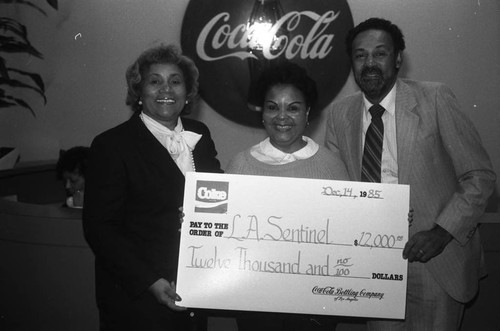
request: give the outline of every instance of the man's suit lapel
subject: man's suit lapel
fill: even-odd
[[[346,113],[347,121],[345,130],[346,138],[347,150],[352,152],[349,153],[350,158],[346,162],[347,169],[353,169],[353,173],[350,174],[352,180],[359,181],[361,180],[361,166],[362,150],[361,152],[362,144],[362,125],[363,103],[363,98],[361,93],[359,93],[359,97],[357,97],[351,107],[348,108]]]
[[[403,80],[398,80],[396,89],[396,126],[397,144],[398,182],[401,184],[409,184],[410,176],[410,171],[413,157],[418,157],[413,154],[416,137],[419,118],[416,112],[417,101],[411,89]]]

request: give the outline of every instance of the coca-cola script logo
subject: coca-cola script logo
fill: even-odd
[[[181,45],[184,52],[194,60],[200,72],[200,93],[202,98],[215,110],[227,118],[238,123],[257,127],[261,127],[261,114],[255,111],[252,93],[253,89],[252,84],[264,69],[285,60],[294,62],[305,68],[317,84],[319,97],[317,105],[310,115],[310,121],[333,100],[345,83],[350,71],[349,59],[346,53],[344,42],[347,31],[353,27],[353,19],[346,0],[327,1],[321,0],[248,0],[244,1],[230,0],[191,0],[188,5],[182,25]]]

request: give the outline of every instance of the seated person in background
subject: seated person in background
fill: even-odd
[[[82,208],[83,204],[85,183],[85,174],[87,166],[89,153],[90,148],[82,146],[78,146],[67,150],[61,150],[60,153],[59,159],[56,166],[56,171],[58,179],[63,179],[67,197],[66,199],[65,206],[73,208]]]
[[[263,73],[257,84],[258,104],[262,106],[262,123],[269,137],[247,150],[241,152],[229,163],[226,173],[236,174],[341,180],[348,180],[348,175],[343,161],[336,157],[325,148],[303,134],[308,124],[308,117],[313,108],[317,98],[316,84],[307,74],[304,69],[293,63],[287,63],[267,70]],[[256,312],[241,312],[236,315],[238,331],[269,330],[303,331],[310,330],[334,330],[336,325],[336,317],[299,315]]]

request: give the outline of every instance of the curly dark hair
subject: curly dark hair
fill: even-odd
[[[58,179],[63,179],[63,173],[67,171],[70,172],[75,172],[79,173],[83,177],[85,177],[86,169],[87,169],[90,150],[89,147],[80,146],[76,146],[71,148],[67,150],[60,150],[59,155],[59,159],[56,165],[56,174]]]
[[[304,68],[292,62],[284,62],[284,63],[270,67],[262,72],[257,82],[256,89],[257,102],[260,106],[264,104],[266,94],[270,88],[276,85],[283,84],[288,84],[293,86],[299,90],[304,96],[307,107],[311,107],[311,112],[317,102],[318,94],[316,84],[314,80],[309,76]]]
[[[362,32],[369,30],[381,30],[387,32],[391,36],[393,43],[396,55],[403,51],[405,48],[405,42],[404,37],[401,31],[398,26],[387,20],[380,18],[369,18],[355,27],[350,30],[347,35],[345,40],[346,48],[348,54],[351,59],[352,53],[352,44],[357,35]]]
[[[194,62],[188,57],[183,54],[178,46],[170,44],[168,45],[162,44],[146,50],[127,68],[126,75],[126,79],[128,87],[126,99],[126,103],[133,111],[137,112],[142,110],[142,105],[139,105],[145,76],[152,64],[174,64],[178,66],[183,73],[186,84],[187,96],[188,103],[184,108],[181,115],[189,113],[191,107],[198,94],[198,84],[199,72]]]

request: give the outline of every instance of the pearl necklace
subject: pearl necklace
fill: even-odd
[[[194,172],[196,172],[195,162],[194,161],[193,153],[190,149],[190,154],[192,166]]]

